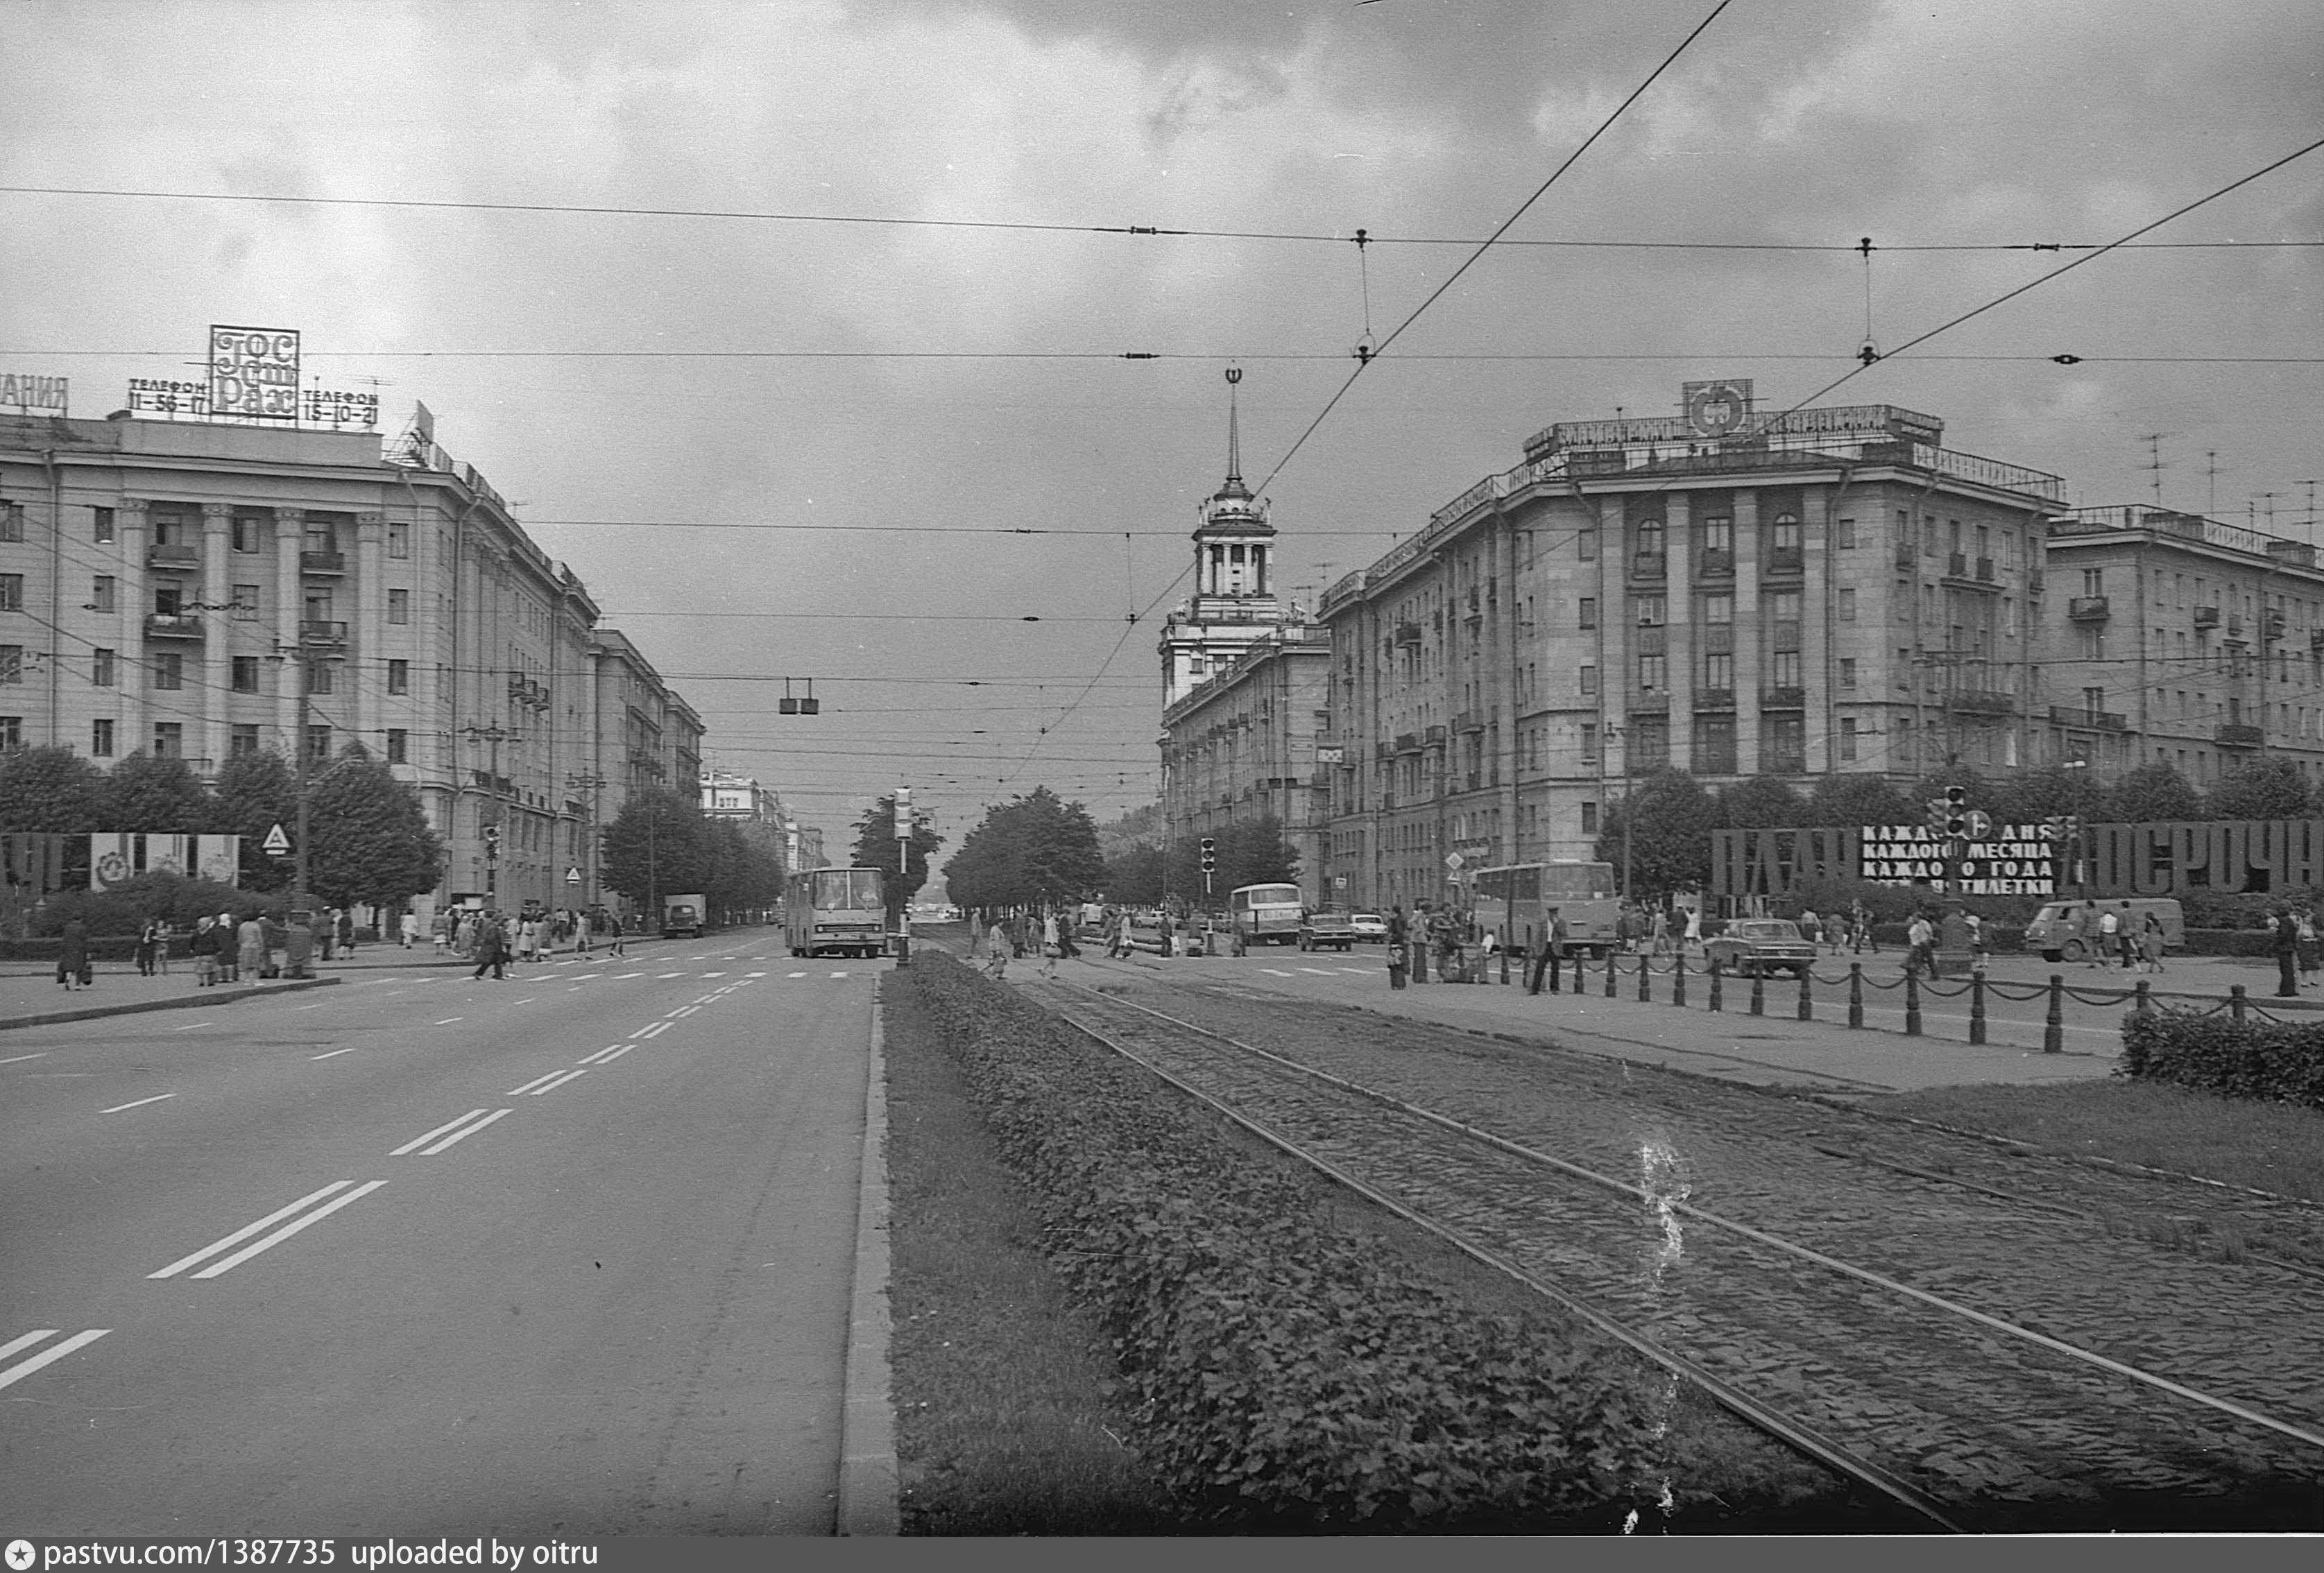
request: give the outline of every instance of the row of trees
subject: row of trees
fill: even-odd
[[[950,899],[959,906],[994,909],[1052,906],[1080,900],[1102,889],[1111,895],[1094,824],[1081,804],[1064,802],[1044,786],[990,810],[945,866]]]
[[[1157,905],[1167,897],[1204,904],[1206,879],[1201,867],[1200,837],[1173,840],[1167,851],[1157,841],[1134,840],[1106,861],[1103,888],[1113,899],[1141,905]],[[1221,826],[1213,834],[1216,867],[1207,880],[1212,901],[1222,901],[1227,892],[1243,885],[1295,881],[1299,874],[1298,858],[1275,815],[1265,815]]]
[[[649,791],[632,796],[603,832],[600,884],[648,909],[665,896],[700,893],[714,914],[772,908],[781,897],[785,881],[785,852],[772,827],[743,823],[704,814],[696,797],[668,791]]]
[[[208,786],[181,759],[134,753],[120,760],[109,774],[67,748],[41,748],[0,757],[0,831],[23,833],[142,832],[151,834],[240,835],[242,886],[256,893],[287,889],[293,878],[293,860],[269,858],[260,844],[273,824],[296,825],[299,787],[292,766],[278,753],[262,751],[233,757]],[[326,906],[395,906],[438,883],[445,853],[413,790],[358,745],[352,746],[309,775],[309,886]]]
[[[1646,777],[1604,816],[1594,856],[1621,866],[1627,832],[1635,889],[1664,892],[1709,880],[1711,831],[1726,828],[1792,828],[1923,823],[1930,801],[1957,785],[1966,789],[1969,803],[2000,823],[2027,823],[2075,814],[2087,823],[2142,823],[2205,819],[2273,819],[2324,816],[2324,799],[2291,759],[2272,757],[2253,761],[2202,792],[2167,764],[2153,763],[2130,770],[2110,785],[2087,779],[2088,768],[2045,768],[1988,779],[1966,768],[1932,775],[1906,789],[1871,775],[1826,776],[1804,796],[1775,779],[1755,778],[1714,792],[1684,770],[1666,769]]]
[[[915,816],[907,850],[896,835],[896,803],[893,794],[881,797],[857,824],[853,867],[881,869],[886,888],[899,906],[908,905],[930,878],[930,857],[945,844],[945,838]]]

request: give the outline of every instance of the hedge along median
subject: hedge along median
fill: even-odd
[[[2157,1012],[2126,1016],[2119,1072],[2132,1079],[2163,1081],[2237,1099],[2289,1103],[2324,1111],[2324,1026],[2235,1021],[2227,1016],[2188,1016]]]
[[[957,963],[931,954],[911,969],[912,986],[962,1063],[1005,1157],[1036,1200],[1050,1260],[1102,1319],[1141,1430],[1139,1448],[1193,1515],[1213,1522],[1289,1528],[1521,1528],[1623,1506],[1650,1476],[1659,1454],[1651,1399],[1620,1356],[1542,1320],[1482,1313],[1314,1222],[1314,1179],[1275,1154],[1254,1150],[1204,1108]]]

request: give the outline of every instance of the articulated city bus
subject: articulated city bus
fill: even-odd
[[[884,953],[888,941],[882,870],[867,868],[816,869],[791,877],[786,905],[786,937],[791,956],[847,955],[872,957]]]
[[[1556,906],[1566,928],[1568,954],[1582,949],[1601,959],[1618,944],[1616,920],[1619,911],[1613,866],[1606,861],[1559,860],[1487,868],[1477,872],[1473,887],[1473,911],[1478,924],[1503,934],[1512,948],[1524,948],[1529,934],[1541,934],[1548,907]]]

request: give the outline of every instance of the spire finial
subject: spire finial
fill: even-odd
[[[1239,439],[1238,419],[1235,388],[1244,374],[1240,367],[1230,365],[1223,373],[1230,389],[1230,414],[1228,481],[1231,485],[1240,484]]]

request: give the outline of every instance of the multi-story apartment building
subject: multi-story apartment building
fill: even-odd
[[[2200,786],[2264,753],[2290,757],[2312,778],[2324,773],[2324,577],[2313,546],[2185,513],[2136,505],[2079,509],[2048,524],[2047,557],[2052,594],[2045,598],[2041,659],[2048,690],[2046,757],[2052,762],[2083,760],[2101,781],[2129,767],[2162,762]]]
[[[1677,418],[1561,422],[1535,437],[1517,468],[1480,480],[1379,561],[1333,585],[1319,609],[1333,635],[1327,750],[1334,751],[1328,866],[1336,886],[1358,906],[1446,895],[1459,878],[1449,866],[1591,856],[1604,808],[1642,771],[1675,764],[1717,785],[1764,774],[1803,788],[1830,772],[1880,772],[1908,780],[1952,759],[1994,767],[2024,760],[2037,712],[2033,603],[2042,593],[2043,521],[2064,501],[2058,477],[1943,448],[1941,421],[1888,405],[1757,414],[1748,381],[1686,384]]]
[[[533,544],[484,476],[420,439],[388,459],[377,433],[116,418],[100,421],[0,416],[0,745],[66,745],[104,765],[139,750],[184,757],[207,777],[235,754],[270,749],[319,760],[359,741],[416,788],[451,854],[435,900],[567,905],[584,897],[567,875],[580,869],[595,890],[594,831],[641,780],[693,782],[698,771],[703,724],[618,635],[595,627],[598,609],[580,580]],[[653,725],[606,746],[600,731],[606,685],[628,683]],[[498,860],[486,857],[486,828],[498,832]]]

